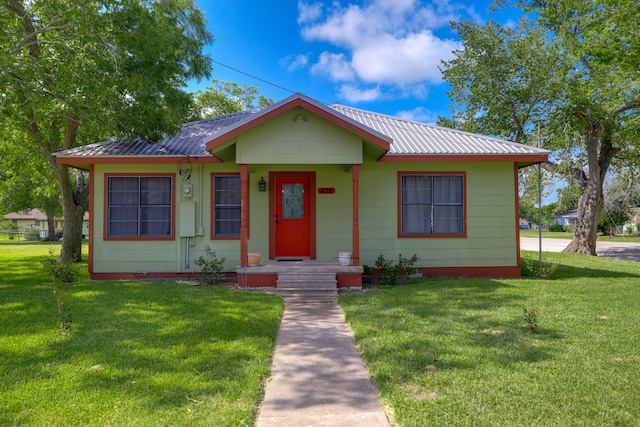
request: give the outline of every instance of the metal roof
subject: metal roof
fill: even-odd
[[[503,155],[524,157],[547,155],[549,151],[509,141],[412,121],[377,113],[336,104],[327,106],[300,94],[296,94],[274,105],[281,105],[285,100],[289,103],[298,99],[307,102],[308,107],[318,107],[320,113],[334,115],[336,124],[354,129],[357,133],[361,129],[366,130],[371,137],[377,135],[385,141],[389,141],[389,152],[384,156],[439,155],[461,155],[490,156]],[[278,111],[272,106],[259,112],[246,111],[202,120],[185,124],[176,135],[155,143],[139,139],[129,142],[125,140],[116,140],[93,144],[55,153],[56,157],[63,158],[148,157],[158,158],[176,156],[208,157],[215,158],[206,148],[207,143],[235,129],[243,128],[254,121],[266,116],[264,112]]]
[[[548,153],[548,151],[518,143],[447,128],[402,119],[395,117],[358,109],[337,104],[333,104],[331,108],[381,133],[391,137],[393,141],[388,155],[514,155],[536,155]]]
[[[124,140],[116,140],[87,145],[56,153],[56,157],[124,157],[141,156],[145,157],[168,156],[182,156],[215,157],[205,149],[206,143],[218,133],[254,114],[254,112],[246,111],[183,124],[180,130],[172,137],[168,137],[158,142],[150,142],[138,138],[131,142]]]

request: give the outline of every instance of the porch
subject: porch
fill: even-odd
[[[362,289],[362,282],[363,266],[341,265],[337,262],[311,260],[293,261],[281,261],[267,260],[256,266],[238,267],[236,271],[238,278],[238,285],[242,288],[275,288],[280,295],[303,295],[307,296],[336,295],[338,289],[347,288]]]

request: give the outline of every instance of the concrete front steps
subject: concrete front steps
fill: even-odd
[[[263,262],[260,266],[242,267],[237,269],[239,288],[274,288],[277,293],[283,296],[290,297],[310,298],[331,297],[336,296],[339,288],[361,289],[363,266],[343,266],[335,262],[325,262],[313,260],[297,261],[270,261]]]
[[[293,297],[312,297],[337,296],[337,281],[335,272],[313,271],[307,271],[303,268],[297,269],[289,269],[286,271],[278,274],[276,292],[282,296]]]

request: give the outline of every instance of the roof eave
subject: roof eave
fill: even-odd
[[[174,155],[170,156],[142,155],[130,156],[132,155],[114,156],[56,156],[56,161],[58,164],[76,167],[79,165],[102,164],[175,164],[188,158],[191,163],[222,163],[220,159],[212,155]]]

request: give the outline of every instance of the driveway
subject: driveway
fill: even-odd
[[[640,244],[617,241],[614,239],[611,241],[598,241],[596,251],[599,256],[640,262]],[[542,238],[542,252],[561,252],[571,241],[567,239],[560,239]],[[521,237],[520,242],[521,250],[539,251],[539,238]]]

